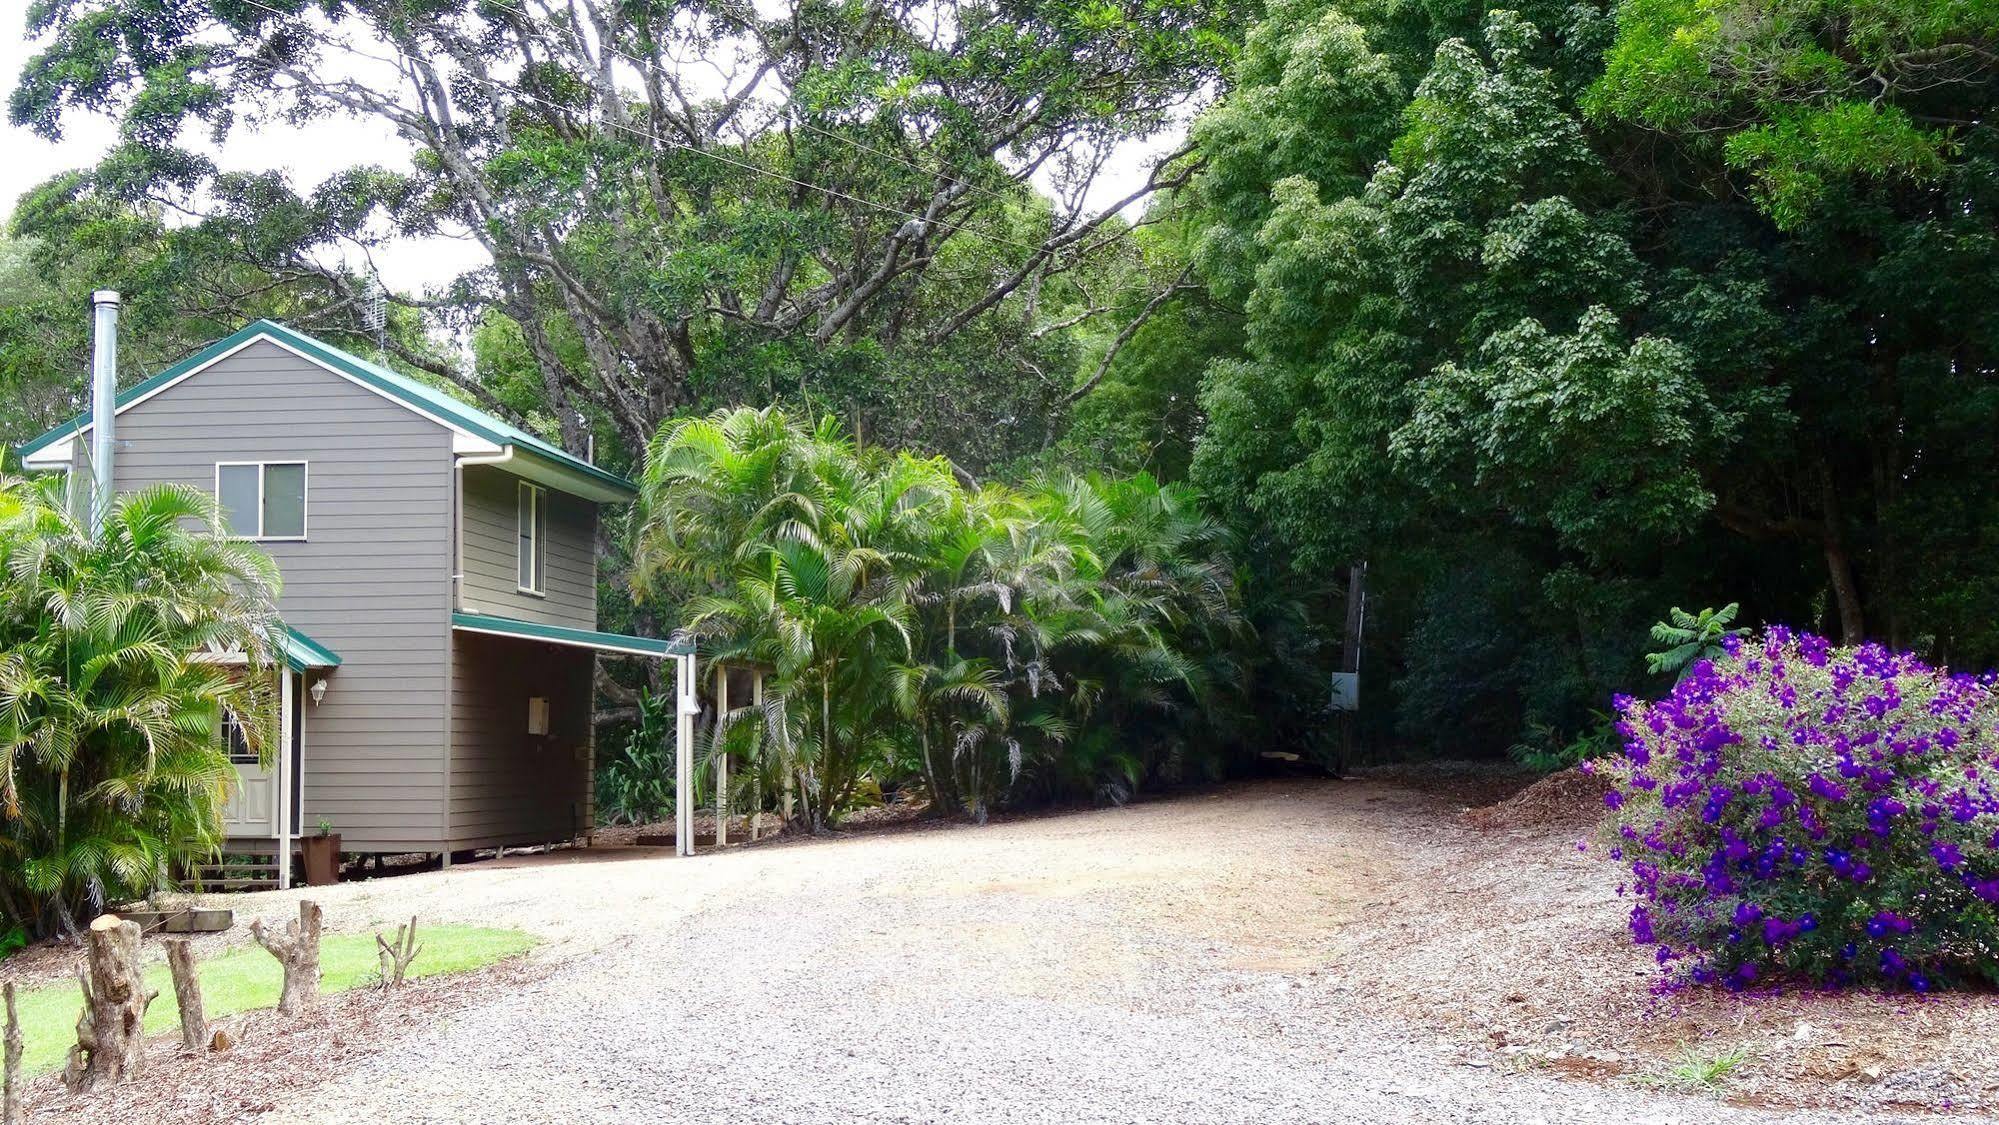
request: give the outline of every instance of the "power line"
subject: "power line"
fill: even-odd
[[[944,223],[902,208],[806,181],[707,149],[606,118],[601,124],[650,140],[663,147],[695,154],[746,171],[861,206],[900,216],[922,225],[924,234],[930,228],[959,233],[998,245],[1007,246],[1033,254],[1043,252],[1041,247],[983,233],[963,224]],[[497,79],[485,77],[482,82],[524,100],[561,113],[569,113],[569,108]],[[309,38],[385,65],[399,66],[395,61],[368,54],[348,44],[331,39],[308,27],[298,29]],[[240,1],[284,19],[298,19],[297,14],[287,13],[256,0]]]

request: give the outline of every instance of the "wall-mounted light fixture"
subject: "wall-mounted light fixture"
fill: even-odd
[[[327,683],[325,679],[319,679],[312,684],[309,690],[311,700],[316,705],[322,702],[327,692]]]

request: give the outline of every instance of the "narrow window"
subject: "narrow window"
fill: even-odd
[[[272,463],[220,463],[216,470],[216,493],[227,535],[249,539],[294,540],[306,538],[307,466],[302,462],[280,462]]]
[[[517,498],[517,585],[520,591],[539,594],[544,591],[545,489],[523,482],[518,485]]]
[[[260,756],[250,743],[247,732],[237,714],[228,708],[222,708],[219,734],[222,746],[232,764],[239,765],[260,765]]]

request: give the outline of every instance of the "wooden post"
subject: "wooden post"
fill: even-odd
[[[322,916],[320,906],[309,900],[300,900],[298,921],[287,922],[283,936],[266,933],[261,919],[251,922],[252,937],[278,960],[283,970],[283,982],[277,1010],[282,1014],[294,1015],[316,1002],[320,976],[320,947]]]
[[[405,981],[409,966],[421,952],[421,947],[416,945],[417,919],[414,915],[406,927],[399,926],[393,943],[376,934],[380,965],[381,987],[388,989],[401,986]]]
[[[757,767],[754,774],[754,790],[751,811],[751,841],[759,840],[762,806],[761,783],[763,779],[763,748],[766,738],[760,737],[757,742],[756,763]],[[752,672],[752,704],[760,718],[762,713],[764,676],[761,668],[754,668]]]
[[[71,1047],[63,1078],[70,1091],[82,1091],[123,1082],[143,1071],[144,1055],[143,1017],[157,993],[144,990],[139,954],[141,935],[139,925],[105,914],[93,921],[87,932],[86,962],[76,968],[84,1003],[77,1024],[77,1042]]]
[[[0,1102],[0,1125],[23,1125],[25,1119],[22,1102],[21,1059],[25,1048],[16,1009],[16,984],[9,980],[4,986],[5,1020],[4,1053],[4,1098]]]
[[[190,1051],[200,1051],[209,1044],[209,1034],[199,980],[190,943],[187,939],[168,939],[164,943],[179,1012],[182,1047]]]
[[[718,661],[715,666],[717,685],[717,719],[715,729],[716,784],[716,846],[726,845],[729,808],[728,781],[728,759],[724,739],[729,719],[728,668]]]

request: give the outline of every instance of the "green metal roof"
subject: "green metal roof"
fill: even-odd
[[[499,446],[512,446],[525,455],[579,474],[631,497],[638,493],[635,484],[572,455],[526,431],[467,404],[453,396],[379,364],[375,364],[274,321],[259,320],[117,395],[119,409],[239,346],[265,335],[416,409],[435,416]],[[66,436],[80,432],[89,425],[87,413],[54,428],[20,447],[24,459]]]
[[[492,615],[455,612],[452,616],[453,629],[589,648],[632,655],[659,657],[693,654],[693,646],[683,641],[640,637],[545,624]]]
[[[279,642],[286,664],[294,671],[340,667],[342,661],[339,655],[295,628],[286,624]]]

